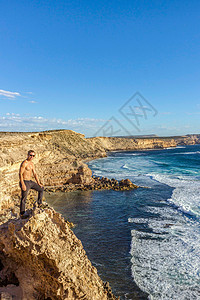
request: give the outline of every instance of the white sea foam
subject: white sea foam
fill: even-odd
[[[200,205],[199,201],[200,197],[200,180],[190,179],[185,176],[170,177],[169,175],[157,174],[147,174],[150,175],[156,180],[160,182],[168,185],[175,188],[170,199],[168,199],[168,201],[174,204],[181,210],[185,212],[189,213],[193,215],[200,216]]]
[[[143,218],[128,218],[128,222],[131,223],[147,223],[147,219]]]
[[[187,155],[200,154],[200,151],[197,151],[193,152],[186,152],[178,153],[174,153],[177,155]]]
[[[121,167],[125,169],[129,169],[128,165],[126,164],[125,164]]]
[[[178,147],[168,147],[164,149],[170,150],[171,149],[176,149]]]
[[[199,287],[200,277],[200,265],[199,261],[200,251],[200,235],[199,230],[195,221],[182,216],[179,212],[170,207],[163,208],[159,207],[150,207],[149,211],[160,215],[162,218],[150,218],[146,219],[150,232],[145,232],[132,230],[132,242],[131,246],[132,262],[132,274],[136,282],[140,288],[150,294],[149,300],[169,300],[173,299],[177,300],[196,299],[200,299],[200,291]],[[136,223],[144,223],[143,219],[132,218],[130,221]]]
[[[159,182],[166,184],[174,188],[171,198],[167,200],[175,206],[159,207],[147,207],[146,211],[150,213],[156,214],[157,217],[153,218],[144,218],[129,218],[128,222],[139,224],[145,224],[150,232],[145,232],[132,230],[132,243],[131,247],[132,261],[132,274],[136,282],[140,288],[150,294],[149,299],[154,300],[175,300],[200,299],[200,291],[199,287],[200,279],[200,264],[199,260],[200,254],[200,237],[199,224],[200,208],[199,204],[200,194],[200,181],[191,177],[181,176],[172,176],[164,174],[156,174],[152,173],[147,175]],[[183,212],[190,214],[194,217],[189,219]]]
[[[122,155],[127,156],[140,156],[145,154],[142,153],[125,153]]]
[[[182,149],[187,147],[181,146],[177,146],[176,149]]]

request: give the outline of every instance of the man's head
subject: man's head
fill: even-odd
[[[33,150],[29,150],[28,153],[28,160],[32,160],[34,157],[35,156],[35,152]]]

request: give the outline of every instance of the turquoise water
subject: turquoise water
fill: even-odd
[[[138,290],[135,284],[148,295],[148,299],[200,299],[200,206],[200,145],[161,150],[121,152],[111,153],[107,158],[91,161],[89,165],[95,175],[118,179],[129,178],[135,183],[150,188],[142,188],[132,191],[92,191],[53,195],[48,200],[53,207],[71,221],[77,224],[74,230],[76,234],[81,240],[90,259],[97,268],[102,279],[110,282],[115,294],[120,295],[122,299],[146,299],[147,297]]]

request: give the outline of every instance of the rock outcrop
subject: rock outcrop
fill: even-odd
[[[92,172],[88,167],[84,166],[80,166],[77,170],[77,172],[73,174],[71,178],[67,181],[67,183],[78,184],[91,184],[95,181],[94,180],[92,177]]]
[[[0,294],[8,297],[4,299],[9,299],[26,300],[44,299],[61,300],[67,299],[71,300],[76,299],[98,300],[117,299],[112,293],[107,283],[103,283],[96,271],[87,257],[80,240],[76,237],[62,217],[52,209],[48,208],[43,210],[36,209],[32,216],[27,220],[14,219],[0,226]]]
[[[79,181],[79,180],[75,181],[74,180],[72,185],[71,180],[70,180],[69,184],[64,185],[62,186],[47,188],[45,190],[46,192],[51,193],[60,191],[61,192],[68,192],[78,190],[86,191],[87,190],[100,190],[105,189],[109,190],[110,189],[120,191],[127,190],[131,190],[140,187],[134,184],[128,179],[123,180],[119,181],[113,178],[111,179],[102,177],[92,176],[92,181],[89,181],[89,183],[73,183]],[[75,174],[75,179],[77,179]]]

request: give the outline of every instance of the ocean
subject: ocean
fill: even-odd
[[[94,175],[118,179],[128,178],[141,187],[131,191],[115,191],[109,190],[62,193],[46,196],[48,203],[70,221],[77,225],[73,230],[81,240],[89,258],[97,269],[102,280],[109,281],[114,294],[124,299],[138,299],[167,300],[171,299],[186,300],[200,299],[200,167],[200,145],[192,145],[160,150],[117,152],[109,153],[108,157],[91,161],[88,164]]]

